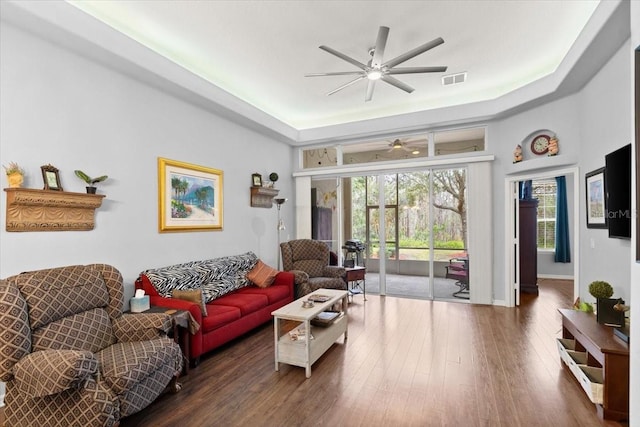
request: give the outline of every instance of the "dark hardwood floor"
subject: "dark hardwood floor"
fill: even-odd
[[[281,365],[279,373],[274,370],[273,325],[267,324],[205,358],[182,380],[183,388],[177,395],[165,394],[145,410],[122,421],[121,427],[142,426],[447,426],[620,426],[613,422],[600,422],[594,407],[571,374],[561,365],[555,342],[561,331],[561,319],[556,308],[572,306],[572,282],[541,280],[539,297],[524,295],[519,309],[388,297],[370,296],[365,304],[358,296],[349,307],[349,337],[345,345],[341,340],[313,365],[311,378],[306,380],[303,368]]]

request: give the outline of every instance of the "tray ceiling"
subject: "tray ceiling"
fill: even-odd
[[[226,1],[109,1],[101,0],[70,3],[205,80],[295,129],[302,130],[424,111],[495,99],[553,73],[565,57],[598,6],[598,1]],[[330,77],[303,77],[306,73],[356,70],[353,66],[319,49],[319,45],[326,45],[362,62],[369,61],[368,49],[375,44],[378,28],[383,25],[391,27],[384,57],[389,59],[440,36],[445,43],[406,62],[403,66],[449,66],[446,73],[404,75],[396,77],[416,89],[411,95],[387,84],[378,84],[372,101],[364,103],[366,83],[353,85],[331,96],[326,93],[351,80],[352,76]],[[467,72],[467,82],[443,87],[440,77],[460,72]]]

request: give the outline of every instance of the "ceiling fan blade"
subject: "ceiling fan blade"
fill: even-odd
[[[409,51],[383,64],[384,67],[391,68],[404,62],[441,44],[445,41],[441,38],[437,38],[420,46]]]
[[[367,85],[366,91],[365,102],[370,101],[372,100],[373,94],[375,87],[375,80],[368,80]]]
[[[335,89],[327,94],[327,96],[331,95],[365,78],[365,75],[363,75]]]
[[[371,66],[378,69],[382,66],[382,61],[385,49],[389,31],[389,28],[384,26],[380,26],[377,38],[373,56]]]
[[[387,74],[405,74],[422,73],[445,72],[448,68],[445,66],[434,66],[430,67],[415,67],[395,68],[388,70]]]
[[[398,88],[408,93],[411,93],[415,90],[412,87],[400,81],[395,78],[388,75],[382,75],[381,80]]]
[[[364,73],[361,71],[347,71],[345,72],[337,72],[317,73],[313,73],[305,74],[305,77],[328,76],[332,76],[353,75],[360,75]]]
[[[350,57],[327,46],[321,45],[323,46],[319,46],[319,48],[339,58],[344,60],[345,61],[350,63],[363,70],[367,69],[366,68],[365,64],[362,63]]]

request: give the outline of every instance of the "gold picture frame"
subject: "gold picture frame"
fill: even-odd
[[[159,232],[214,231],[223,229],[223,171],[216,169],[202,166],[158,157],[159,199]]]
[[[41,166],[41,170],[43,178],[44,184],[44,190],[63,191],[63,189],[60,183],[59,170],[50,164]]]

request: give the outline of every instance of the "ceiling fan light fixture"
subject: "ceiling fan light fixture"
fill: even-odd
[[[358,71],[346,71],[306,74],[305,77],[324,76],[337,76],[352,75],[358,77],[326,94],[331,95],[364,79],[368,80],[365,96],[365,103],[372,100],[376,80],[380,80],[407,93],[412,93],[415,89],[395,78],[394,75],[413,74],[443,72],[447,70],[447,66],[425,67],[395,67],[445,42],[440,36],[388,61],[383,60],[389,32],[389,28],[380,25],[375,46],[369,49],[370,59],[367,63],[363,63],[326,45],[319,46],[319,48],[351,64],[359,69]]]
[[[367,77],[368,79],[373,81],[378,80],[382,77],[382,72],[378,70],[371,70],[367,72]]]
[[[399,140],[395,140],[392,145],[392,149],[401,149],[403,147],[401,142]]]

